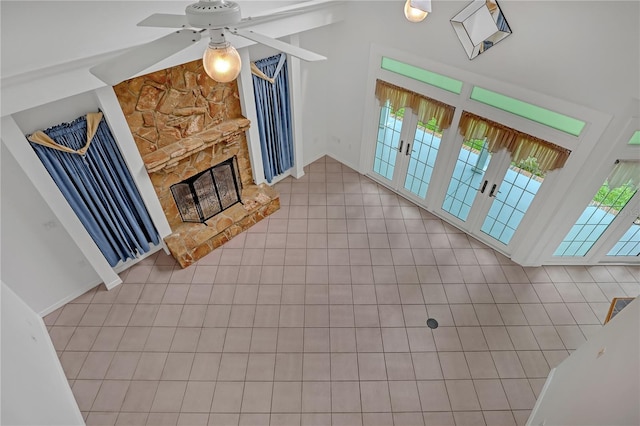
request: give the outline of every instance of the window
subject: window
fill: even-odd
[[[637,182],[634,183],[633,176],[640,177],[640,162],[619,162],[578,219],[554,253],[554,256],[585,256],[635,194],[637,190]]]
[[[471,95],[471,99],[511,113],[547,126],[564,132],[574,136],[579,136],[586,123],[582,121],[538,106],[513,98],[474,85]]]
[[[381,63],[381,68],[413,79],[448,91],[453,93],[460,94],[462,89],[463,82],[447,76],[426,70],[406,63],[383,56]]]

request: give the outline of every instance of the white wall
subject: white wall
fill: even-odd
[[[326,28],[305,33],[301,37],[304,46],[324,46],[328,59],[329,73],[311,79],[307,102],[316,105],[312,120],[329,123],[323,128],[316,125],[314,134],[307,136],[312,141],[316,138],[326,139],[328,152],[348,164],[358,164],[370,43],[398,49],[451,66],[611,114],[622,114],[632,98],[640,97],[640,49],[640,3],[620,1],[571,1],[551,2],[529,1],[505,1],[499,2],[514,33],[484,54],[469,61],[448,20],[467,5],[467,1],[433,1],[433,12],[422,23],[414,24],[405,21],[400,1],[349,1],[345,21]]]
[[[552,371],[527,424],[532,426],[545,425],[640,425],[640,302],[637,298]]]
[[[1,286],[1,401],[2,410],[0,422],[5,425],[84,425],[83,419],[59,361],[42,319],[34,312],[2,281]]]
[[[41,196],[3,143],[1,153],[1,191],[2,195],[1,212],[1,276],[3,281],[28,304],[31,309],[41,314],[45,314],[58,306],[61,302],[80,295],[101,282],[97,274]]]

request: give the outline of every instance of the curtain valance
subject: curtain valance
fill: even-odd
[[[527,134],[518,131],[474,114],[464,111],[460,119],[459,132],[467,139],[487,139],[489,152],[496,152],[502,149],[506,149],[510,152],[513,162],[518,163],[530,157],[536,158],[540,170],[546,172],[563,167],[569,157],[571,151],[562,147]]]
[[[81,155],[85,155],[97,131],[103,116],[103,112],[99,112],[95,113],[88,113],[86,116],[87,135],[85,145],[81,148],[76,150],[60,144],[56,142],[44,132],[39,130],[28,136],[28,140],[46,147],[65,152]]]
[[[404,107],[410,107],[418,116],[419,120],[426,123],[434,117],[438,127],[443,130],[450,127],[454,113],[454,108],[447,104],[406,89],[381,80],[377,80],[375,94],[381,106],[388,100],[392,106],[396,109]]]

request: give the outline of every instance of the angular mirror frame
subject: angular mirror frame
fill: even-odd
[[[450,20],[455,31],[469,58],[473,59],[508,36],[512,33],[511,29],[501,9],[496,0],[474,0]]]

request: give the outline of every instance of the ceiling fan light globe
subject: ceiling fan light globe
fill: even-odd
[[[404,13],[407,20],[411,22],[416,23],[423,21],[427,16],[428,12],[411,6],[411,0],[406,0],[404,8]]]
[[[206,73],[214,80],[221,83],[227,83],[236,79],[240,72],[241,68],[241,61],[240,56],[234,47],[227,43],[225,46],[209,46],[205,51],[203,57],[203,65]]]

